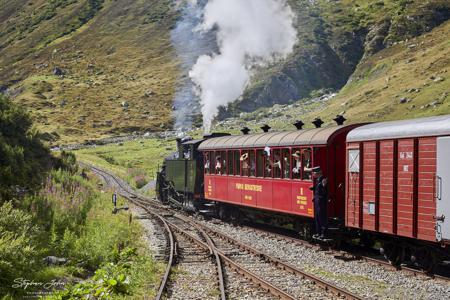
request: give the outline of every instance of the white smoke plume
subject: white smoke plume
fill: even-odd
[[[211,124],[218,111],[218,107],[234,101],[241,96],[245,88],[250,82],[252,66],[264,65],[284,58],[291,53],[296,42],[296,31],[293,25],[294,17],[292,10],[285,0],[209,0],[204,9],[203,21],[199,30],[208,31],[215,29],[219,52],[212,55],[201,55],[189,73],[190,77],[197,87],[197,91],[201,99],[204,132],[210,132]]]
[[[208,0],[188,0],[177,2],[180,15],[176,25],[171,31],[171,38],[172,44],[176,50],[177,56],[180,63],[179,67],[180,71],[176,92],[173,100],[175,123],[173,128],[180,132],[184,132],[192,128],[192,125],[194,116],[199,114],[200,106],[200,100],[198,96],[194,91],[194,84],[187,75],[195,64],[198,58],[202,55],[207,55],[215,52],[218,48],[214,31],[204,32],[196,29],[202,24],[204,8]]]

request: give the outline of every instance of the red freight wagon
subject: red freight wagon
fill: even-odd
[[[362,126],[351,131],[347,137],[347,171],[346,226],[376,232],[429,241],[450,241],[450,116],[443,116],[411,120],[376,123]]]
[[[344,206],[345,200],[343,184],[345,180],[345,161],[339,158],[345,157],[345,139],[349,131],[358,125],[344,125],[326,128],[317,128],[283,132],[268,132],[256,134],[246,134],[238,136],[227,136],[209,139],[203,142],[199,147],[204,156],[204,191],[206,199],[234,205],[244,206],[308,217],[314,217],[311,187],[313,183],[310,168],[317,166],[321,167],[325,176],[329,177],[329,188],[330,196],[333,200],[329,207],[329,217],[344,218]]]

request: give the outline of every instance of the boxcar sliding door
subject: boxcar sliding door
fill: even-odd
[[[437,139],[437,165],[436,188],[437,215],[436,218],[437,222],[436,235],[437,240],[450,240],[450,137],[442,137]]]

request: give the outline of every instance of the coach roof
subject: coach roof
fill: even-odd
[[[199,150],[229,149],[252,148],[270,146],[270,147],[285,146],[316,145],[327,145],[335,134],[344,131],[348,131],[356,125],[344,125],[342,126],[338,126],[323,128],[306,129],[294,131],[273,132],[242,135],[235,135],[216,138],[208,139],[200,144]]]
[[[376,140],[392,139],[403,138],[420,137],[435,136],[450,135],[450,115],[424,118],[409,120],[395,121],[375,123],[359,127],[350,132],[347,137],[347,142],[354,142]]]

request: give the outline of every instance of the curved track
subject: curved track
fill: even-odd
[[[276,258],[268,255],[204,225],[187,216],[177,214],[160,203],[152,199],[138,195],[126,184],[121,180],[113,175],[96,167],[89,166],[92,170],[110,184],[117,187],[120,194],[131,202],[164,221],[167,226],[207,251],[213,256],[216,263],[221,300],[226,298],[224,279],[222,271],[222,263],[226,266],[243,276],[267,292],[280,299],[289,299],[306,298],[310,293],[319,297],[331,298],[360,299],[360,297],[303,271]],[[159,298],[167,287],[167,279],[166,275],[161,282]],[[303,282],[308,288],[304,290],[298,289],[298,282]],[[288,277],[294,284],[288,285],[284,283]],[[198,231],[199,235],[192,234],[192,227]],[[170,274],[170,267],[169,262],[165,274]],[[181,220],[185,225],[181,225],[175,219]]]
[[[391,264],[387,259],[382,259],[367,255],[359,254],[356,249],[354,254],[354,252],[350,253],[347,251],[332,250],[328,252],[331,255],[340,256],[344,256],[348,259],[361,260],[379,265],[384,267],[389,270],[396,271],[404,272],[411,275],[415,276],[419,276],[430,277],[434,279],[450,282],[450,278],[448,277],[436,274],[428,274],[424,271],[406,266],[395,266]],[[293,237],[283,234],[273,232],[249,226],[244,226],[250,230],[272,236],[278,239],[282,239],[290,242],[294,244],[300,244],[303,246],[313,248],[317,250],[321,250],[321,246],[308,241]]]

